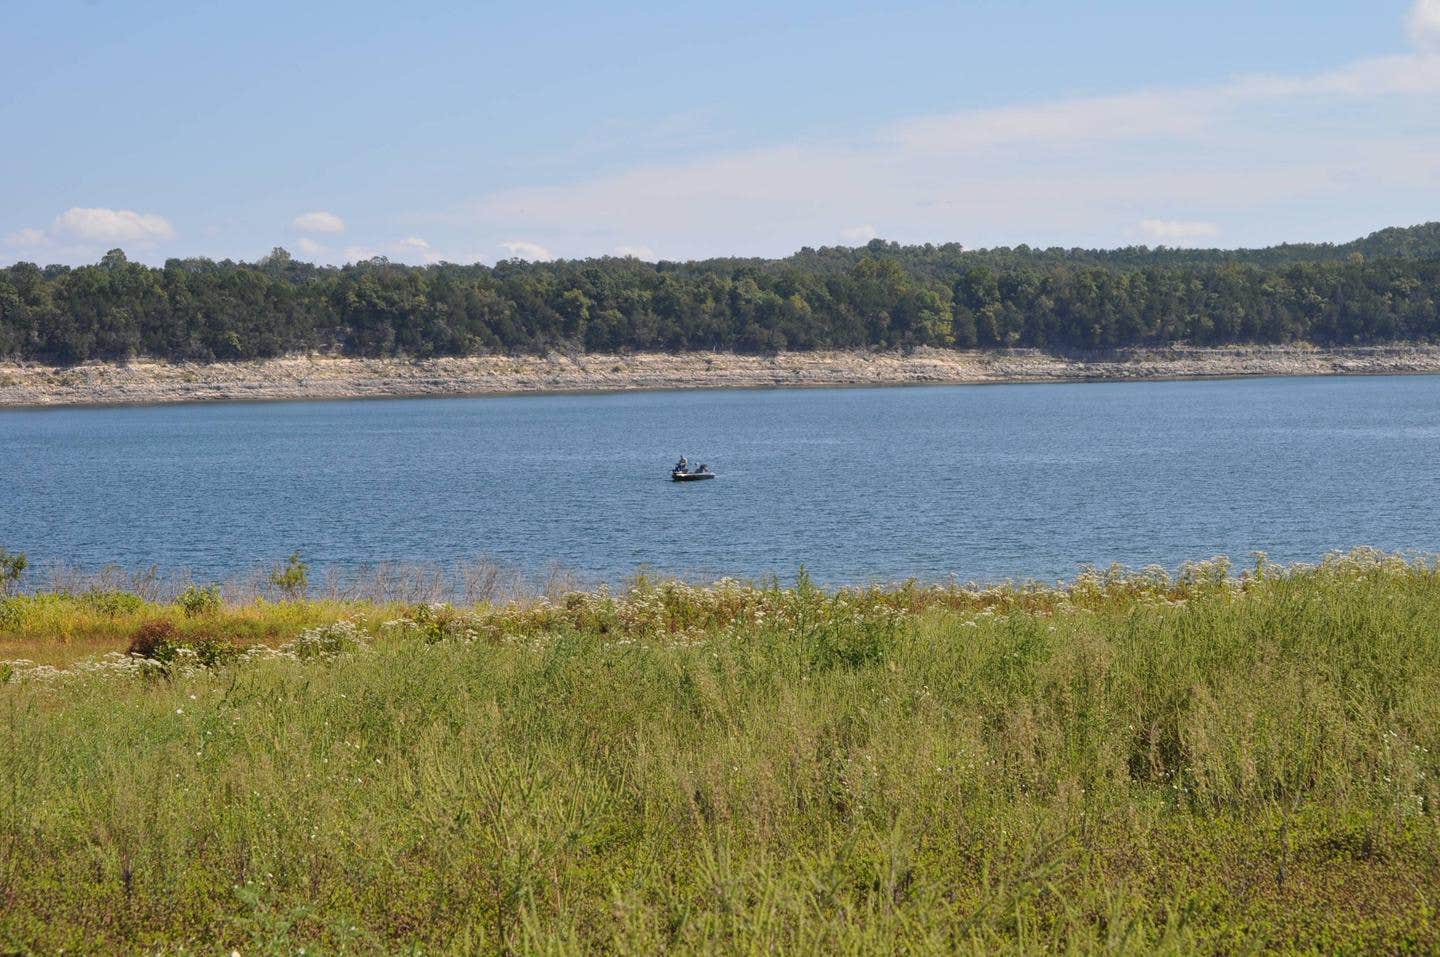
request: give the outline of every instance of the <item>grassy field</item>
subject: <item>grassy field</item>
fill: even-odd
[[[1224,952],[1437,952],[1440,942],[1440,572],[1434,563],[1356,552],[1309,568],[1194,566],[1175,580],[1158,573],[1085,575],[1066,589],[919,587],[830,592],[815,589],[641,582],[623,594],[588,593],[471,608],[346,601],[157,604],[117,591],[0,599],[0,603],[0,953],[519,953]]]

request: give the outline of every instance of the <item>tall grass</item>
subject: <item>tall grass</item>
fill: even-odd
[[[1192,566],[1184,576],[1089,574],[1065,589],[921,587],[822,592],[803,577],[795,588],[641,582],[626,594],[580,593],[535,602],[467,607],[332,602],[225,606],[213,619],[279,622],[268,643],[289,648],[203,668],[188,658],[143,668],[93,667],[54,672],[15,664],[0,691],[0,950],[199,953],[740,952],[1247,951],[1262,948],[1396,952],[1440,950],[1440,572],[1430,563],[1357,552],[1313,568],[1257,569],[1235,578],[1221,565]],[[124,626],[161,616],[201,633],[171,607],[145,603]],[[9,627],[46,601],[29,595]],[[329,641],[329,621],[360,641]]]
[[[399,562],[327,567],[302,590],[306,596],[345,601],[487,603],[520,601],[594,587],[576,572],[558,563],[528,575],[516,568],[485,558],[445,565]],[[189,587],[207,585],[187,569],[163,572],[156,566],[132,570],[115,564],[94,568],[48,565],[28,572],[22,584],[29,583],[31,593],[82,594],[97,592],[127,592],[153,602],[171,602]],[[263,598],[274,601],[297,597],[275,581],[275,574],[285,566],[255,566],[218,585],[232,603],[247,603]]]

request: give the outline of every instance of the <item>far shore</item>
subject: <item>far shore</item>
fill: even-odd
[[[1365,347],[1265,346],[1143,348],[1091,354],[1058,354],[1035,350],[962,350],[920,349],[912,352],[816,351],[762,356],[712,352],[459,357],[417,360],[298,356],[239,363],[184,364],[142,359],[123,364],[90,363],[66,367],[0,363],[0,408],[193,402],[459,396],[709,388],[750,388],[1153,380],[1258,376],[1440,374],[1440,345],[1406,343]]]

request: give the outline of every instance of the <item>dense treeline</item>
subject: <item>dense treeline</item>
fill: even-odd
[[[956,244],[903,246],[878,240],[860,248],[808,248],[784,260],[730,259],[651,264],[629,259],[409,267],[377,259],[338,268],[299,263],[281,248],[256,263],[172,258],[162,269],[136,264],[114,249],[95,265],[76,268],[19,263],[0,271],[0,358],[63,363],[151,356],[176,360],[236,360],[310,351],[369,356],[430,356],[494,352],[676,350],[776,351],[790,349],[939,346],[1093,350],[1136,345],[1313,342],[1331,344],[1440,339],[1440,223],[1391,230],[1343,245],[1286,245],[1257,250],[1181,250],[1138,247],[1109,251],[1018,248],[968,251]]]

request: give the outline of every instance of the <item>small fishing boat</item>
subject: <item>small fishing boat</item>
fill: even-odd
[[[678,482],[696,481],[712,479],[716,477],[715,473],[709,470],[707,465],[702,464],[696,470],[689,470],[688,468],[678,467],[672,470],[671,476],[673,481]]]

